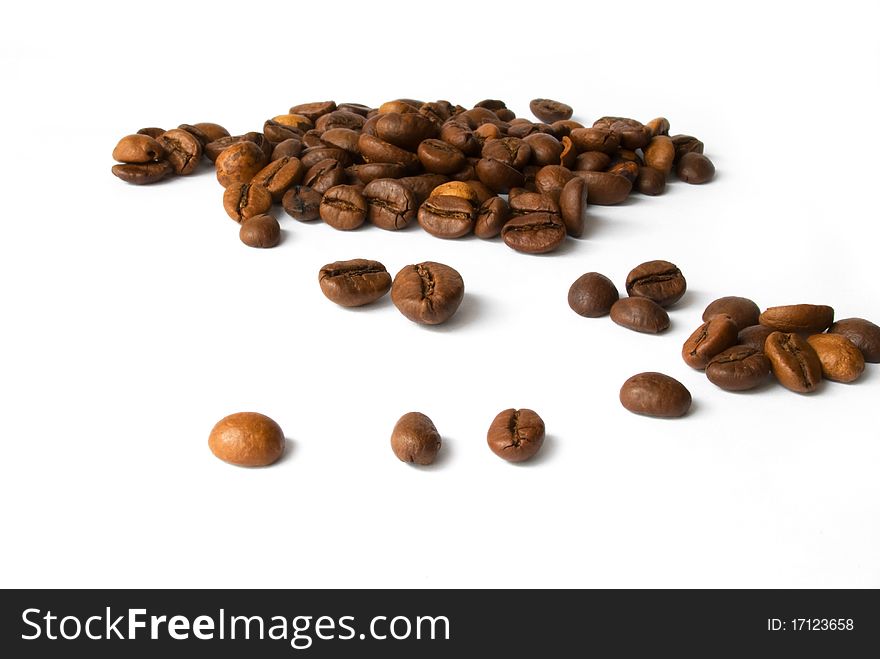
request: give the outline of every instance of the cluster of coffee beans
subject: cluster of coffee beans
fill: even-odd
[[[709,381],[721,388],[730,391],[750,390],[763,384],[773,375],[786,388],[799,393],[809,393],[815,391],[823,379],[848,383],[857,380],[864,371],[866,362],[880,363],[880,327],[864,319],[850,318],[834,322],[834,308],[825,305],[801,304],[771,307],[761,312],[757,304],[748,298],[731,296],[718,299],[709,304],[703,314],[703,322],[684,343],[681,354],[685,362],[694,369],[704,370]]]
[[[427,102],[399,98],[374,109],[357,103],[314,102],[297,105],[265,122],[262,131],[233,136],[215,123],[186,124],[169,131],[149,127],[120,140],[113,157],[125,164],[113,166],[113,174],[130,183],[152,183],[172,174],[186,175],[194,171],[202,155],[214,163],[218,181],[224,186],[223,205],[228,215],[241,224],[240,239],[252,247],[272,247],[280,241],[280,227],[270,209],[279,202],[287,214],[301,221],[321,220],[339,230],[353,230],[367,222],[387,230],[400,230],[415,221],[431,235],[452,239],[472,233],[485,240],[499,236],[510,248],[531,254],[554,251],[567,237],[583,234],[587,202],[608,206],[622,202],[634,189],[651,196],[662,193],[671,170],[687,183],[703,183],[714,177],[714,165],[703,154],[703,142],[688,135],[669,136],[669,121],[660,117],[645,124],[630,118],[602,117],[588,127],[571,119],[572,107],[549,99],[534,99],[529,106],[539,122],[517,117],[501,100],[483,100],[470,109],[444,101]]]
[[[343,307],[358,307],[377,301],[390,290],[392,301],[399,311],[410,320],[420,324],[435,325],[443,323],[453,316],[461,304],[464,294],[464,283],[460,274],[452,267],[437,262],[426,262],[406,266],[398,272],[393,281],[383,264],[377,261],[364,259],[354,259],[327,264],[319,270],[319,282],[322,291],[327,298]]]
[[[263,414],[252,412],[240,412],[225,417],[216,424],[209,435],[209,448],[216,457],[231,464],[247,467],[267,466],[275,462],[283,455],[285,444],[284,432],[276,422]],[[523,462],[533,457],[543,445],[545,434],[544,422],[538,414],[529,409],[511,409],[500,412],[491,423],[487,435],[488,447],[498,456],[510,462]],[[391,435],[391,447],[394,454],[403,462],[425,465],[433,463],[441,447],[441,436],[430,418],[419,412],[411,412],[402,416],[395,425]]]

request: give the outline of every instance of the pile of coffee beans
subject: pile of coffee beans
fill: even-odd
[[[151,184],[173,175],[190,175],[203,157],[214,164],[217,179],[225,189],[222,204],[230,217],[241,224],[240,239],[251,247],[272,247],[280,242],[280,228],[271,208],[279,202],[287,214],[303,222],[321,220],[337,230],[353,230],[368,222],[385,230],[400,230],[415,222],[433,236],[451,239],[473,234],[486,240],[499,236],[507,246],[524,253],[546,253],[558,248],[568,236],[582,236],[587,203],[610,205],[622,202],[634,190],[649,195],[661,194],[673,169],[680,180],[697,184],[712,180],[715,167],[703,153],[703,142],[688,135],[669,136],[670,124],[664,117],[644,123],[625,117],[600,117],[590,127],[571,119],[572,107],[550,99],[534,99],[529,105],[538,122],[516,117],[503,101],[487,99],[468,109],[443,100],[428,102],[399,98],[374,109],[358,103],[315,102],[296,105],[264,122],[262,131],[233,136],[223,127],[212,123],[185,124],[169,131],[148,127],[123,138],[114,150],[114,174],[128,183]]]

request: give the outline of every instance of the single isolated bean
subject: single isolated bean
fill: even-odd
[[[284,452],[285,438],[282,430],[276,422],[267,416],[254,412],[240,412],[225,417],[216,424],[209,435],[209,448],[215,456],[224,461],[238,466],[249,467],[267,466],[277,461]]]
[[[496,455],[510,462],[522,462],[531,458],[540,450],[545,438],[545,424],[537,413],[529,409],[515,409],[511,408],[500,412],[495,418],[491,424],[487,434],[487,441],[490,448]]]
[[[411,321],[421,324],[435,325],[445,322],[451,318],[459,307],[464,296],[464,283],[460,274],[454,269],[447,265],[434,262],[425,262],[406,266],[397,273],[392,284],[391,293],[392,301],[401,313]]]
[[[637,332],[656,334],[665,331],[670,326],[670,320],[666,310],[649,298],[639,297],[629,297],[620,299],[613,304],[610,310],[610,316],[612,321],[619,325]]]
[[[409,412],[401,417],[395,425],[391,435],[391,447],[398,459],[404,462],[425,465],[433,463],[441,447],[441,437],[434,424],[428,416],[418,412]]]
[[[229,217],[238,222],[266,213],[270,210],[272,203],[272,197],[269,191],[263,186],[249,183],[238,183],[231,185],[224,190],[223,197],[223,206]]]
[[[592,318],[607,315],[614,304],[619,298],[619,292],[611,280],[606,276],[596,272],[590,272],[582,275],[571,285],[568,295],[568,305],[579,315]]]
[[[691,394],[682,383],[667,375],[656,372],[646,372],[632,376],[622,385],[619,395],[620,402],[628,411],[642,415],[665,418],[681,417],[689,411],[692,401]]]
[[[345,307],[358,307],[374,302],[386,294],[391,288],[392,280],[384,265],[377,261],[362,259],[333,262],[322,267],[319,272],[319,282],[322,291],[327,298],[335,303]]]
[[[680,180],[693,184],[701,184],[709,181],[715,176],[715,167],[709,158],[699,153],[693,152],[684,154],[680,157],[676,165],[676,173]]]
[[[543,122],[548,123],[570,119],[573,113],[572,107],[563,103],[549,99],[538,98],[531,100],[529,106],[531,111],[537,118]]]

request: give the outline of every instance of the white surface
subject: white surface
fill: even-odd
[[[876,285],[878,218],[874,191],[880,64],[875,4],[756,3],[716,9],[712,3],[529,4],[452,2],[445,5],[325,4],[218,3],[198,9],[182,2],[144,5],[14,5],[6,11],[0,54],[3,202],[0,415],[4,450],[0,466],[0,586],[423,587],[880,586],[880,441],[877,424],[880,367],[871,364],[858,385],[830,384],[808,398],[775,386],[749,396],[724,393],[682,363],[678,351],[710,299],[733,294],[751,296],[762,306],[800,302],[831,303],[839,315],[880,319]],[[587,237],[545,258],[517,254],[498,242],[437,240],[416,229],[393,234],[369,227],[349,234],[283,217],[284,244],[269,252],[245,248],[221,206],[221,189],[207,165],[195,176],[152,187],[127,186],[109,174],[116,139],[141,127],[213,120],[242,133],[296,103],[331,98],[375,105],[399,96],[472,103],[500,97],[524,117],[532,97],[559,98],[588,123],[603,114],[670,119],[673,131],[699,135],[719,170],[716,182],[700,187],[674,182],[662,198],[635,197],[622,207],[592,207]],[[412,325],[385,299],[373,308],[347,311],[322,298],[316,272],[325,262],[354,257],[378,258],[392,271],[427,258],[454,265],[466,279],[467,297],[455,320],[436,330]],[[665,336],[646,336],[573,314],[565,303],[569,283],[586,270],[607,273],[620,287],[630,268],[653,257],[671,260],[683,269],[690,287]],[[277,419],[292,441],[285,461],[266,470],[237,469],[214,459],[205,440],[215,420],[239,410],[259,410]],[[637,417],[620,408],[617,389],[628,376],[644,370],[663,370],[684,382],[696,400],[690,417],[672,422]],[[511,406],[534,408],[544,417],[550,436],[539,458],[524,466],[507,465],[488,451],[484,434],[496,412]],[[445,438],[439,466],[414,469],[395,460],[387,441],[398,416],[413,409],[429,414]]]

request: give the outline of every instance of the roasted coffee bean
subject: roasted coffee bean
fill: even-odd
[[[549,165],[539,169],[535,175],[535,187],[538,192],[545,195],[558,202],[560,198],[562,191],[575,175],[567,168],[557,165]]]
[[[748,346],[760,351],[763,351],[766,339],[769,335],[775,331],[771,328],[758,324],[746,327],[739,331],[736,344]]]
[[[163,159],[165,155],[164,147],[155,139],[145,134],[135,134],[126,136],[120,140],[114,149],[112,155],[113,159],[123,163],[147,163]]]
[[[719,314],[725,314],[731,317],[736,324],[739,330],[758,324],[760,314],[760,310],[755,302],[747,298],[735,296],[727,296],[715,300],[710,303],[703,312],[702,318],[705,322],[713,316]]]
[[[273,120],[267,120],[263,125],[262,131],[268,140],[274,143],[278,143],[287,139],[301,139],[305,141],[305,136],[303,130],[293,126],[283,124]]]
[[[286,113],[288,114],[277,115],[270,120],[281,125],[288,126],[304,132],[308,131],[315,128],[314,123],[304,115],[292,113]]]
[[[166,159],[171,163],[177,175],[189,175],[197,168],[202,155],[202,147],[198,140],[189,132],[178,129],[168,130],[156,139],[164,149]]]
[[[433,195],[421,205],[418,211],[418,222],[427,232],[436,237],[445,238],[457,238],[472,232],[475,220],[475,211],[473,206],[469,201],[456,196],[441,195],[437,196]]]
[[[614,205],[620,203],[626,199],[632,188],[632,182],[624,176],[607,172],[577,170],[573,174],[587,181],[590,203],[601,205]]]
[[[619,135],[608,129],[596,128],[579,128],[571,131],[569,136],[572,141],[580,152],[599,152],[604,153],[610,157],[616,154],[620,146]]]
[[[362,133],[358,141],[358,147],[363,157],[366,162],[394,163],[406,167],[408,171],[414,171],[420,166],[420,162],[416,154],[412,153],[374,136]]]
[[[479,142],[470,127],[457,121],[448,121],[441,126],[440,139],[454,146],[460,150],[466,155],[475,155],[479,154],[481,148]]]
[[[605,171],[611,162],[611,156],[600,151],[587,151],[577,156],[573,169],[581,171]]]
[[[285,192],[291,187],[299,183],[302,178],[304,169],[300,159],[284,157],[271,162],[251,179],[250,183],[264,186],[271,194],[273,202],[277,203],[281,201]]]
[[[414,209],[418,207],[423,201],[429,197],[433,190],[444,183],[448,182],[448,178],[444,175],[434,174],[422,174],[422,175],[400,178],[398,181],[404,185],[413,192],[416,202]]]
[[[233,144],[223,151],[217,158],[215,162],[217,180],[225,187],[238,183],[247,183],[269,162],[266,155],[258,145],[248,140],[244,140]]]
[[[834,322],[828,330],[829,333],[839,334],[844,336],[848,339],[861,351],[866,362],[875,363],[880,363],[880,327],[873,323],[861,318],[848,318]]]
[[[503,138],[505,135],[499,127],[495,124],[485,123],[480,126],[473,131],[474,136],[481,145],[482,147],[487,141]]]
[[[664,307],[670,306],[679,300],[684,294],[686,290],[686,281],[678,267],[671,263],[663,260],[656,260],[643,263],[631,270],[626,279],[626,289],[629,296],[649,298]]]
[[[406,172],[406,168],[400,165],[388,163],[366,163],[364,164],[355,165],[353,170],[357,178],[365,185],[377,179],[391,178],[396,179],[401,178]]]
[[[320,204],[319,213],[322,220],[327,224],[339,230],[354,230],[363,224],[367,216],[367,202],[359,189],[349,185],[336,185],[326,191]]]
[[[351,111],[340,109],[321,115],[315,122],[315,128],[322,131],[340,127],[355,130],[360,130],[364,125],[366,121],[365,116]]]
[[[725,314],[717,314],[704,322],[684,343],[681,354],[684,361],[693,368],[700,370],[704,369],[711,359],[736,343],[738,331],[735,321],[729,316]]]
[[[832,325],[834,318],[834,311],[832,307],[825,305],[798,304],[770,307],[758,316],[760,324],[782,332],[796,332],[804,334],[811,334],[823,332]]]
[[[714,176],[715,172],[715,168],[712,162],[706,156],[694,152],[683,154],[676,164],[676,173],[680,180],[693,184],[701,184],[710,181]]]
[[[771,372],[770,362],[763,352],[747,345],[735,345],[714,356],[709,362],[705,369],[706,375],[710,382],[727,391],[743,391],[752,389],[766,382]]]
[[[300,139],[303,141],[304,150],[328,147],[321,137],[325,131],[311,130],[303,134]]]
[[[165,129],[157,127],[146,127],[138,130],[136,134],[142,135],[146,135],[155,139],[165,132]]]
[[[450,179],[458,181],[467,182],[475,178],[476,174],[475,168],[472,163],[468,162],[463,169],[448,176]]]
[[[485,99],[475,104],[474,103],[474,107],[484,108],[493,111],[493,112],[507,107],[505,102],[501,100],[495,99]]]
[[[643,297],[629,297],[620,299],[613,304],[610,310],[610,318],[617,324],[637,332],[657,334],[668,329],[670,322],[668,314],[663,308],[651,299]]]
[[[624,160],[618,160],[608,168],[607,173],[622,176],[630,182],[630,188],[636,182],[640,168],[638,164],[634,161]]]
[[[615,157],[612,161],[612,164],[622,161],[632,162],[641,166],[645,163],[638,152],[626,149],[619,149]]]
[[[337,110],[361,115],[361,116],[365,117],[373,111],[371,107],[358,103],[342,103],[338,105]]]
[[[211,431],[208,442],[210,449],[215,456],[224,461],[238,466],[251,467],[267,466],[277,461],[283,453],[285,444],[284,432],[276,422],[263,414],[252,412],[240,412],[221,419]]]
[[[295,105],[289,109],[289,113],[304,116],[314,123],[318,118],[337,109],[335,101],[324,101],[322,102],[313,102]]]
[[[204,155],[213,163],[215,163],[220,154],[225,150],[235,144],[245,141],[249,141],[245,135],[230,136],[219,138],[207,144],[203,150]],[[247,134],[250,135],[257,135],[257,133]]]
[[[371,223],[380,228],[387,230],[397,230],[405,228],[416,216],[418,209],[416,195],[403,182],[387,178],[373,180],[364,188],[363,193],[368,205],[368,217]]]
[[[529,409],[515,409],[511,408],[500,412],[491,423],[487,435],[487,442],[493,453],[505,460],[516,463],[525,461],[531,458],[540,450],[545,438],[545,424],[537,413]]]
[[[501,231],[501,237],[505,244],[518,251],[531,254],[537,254],[549,252],[559,247],[564,241],[566,236],[564,224],[558,215],[538,212],[511,218],[503,227]]]
[[[521,172],[507,164],[498,160],[491,158],[481,158],[476,166],[475,170],[479,180],[495,192],[502,194],[506,193],[510,188],[523,186],[524,178]]]
[[[198,140],[198,141],[203,150],[205,145],[213,140],[209,136],[194,125],[186,124],[182,124],[176,127],[189,133]]]
[[[344,166],[337,160],[328,158],[320,161],[308,169],[303,177],[303,184],[322,194],[333,187],[343,183],[345,176]]]
[[[272,195],[264,186],[257,184],[248,183],[234,183],[223,191],[223,206],[229,216],[238,222],[268,212],[272,204]]]
[[[548,165],[559,165],[564,148],[562,143],[557,139],[550,135],[541,133],[537,133],[526,137],[523,141],[531,149],[531,164],[541,167]]]
[[[377,137],[402,149],[414,151],[422,141],[436,136],[439,132],[435,123],[416,111],[404,113],[383,113],[375,125]]]
[[[560,141],[561,141],[562,150],[559,159],[555,164],[559,164],[569,169],[574,169],[577,163],[578,152],[576,148],[569,137],[563,136]],[[537,161],[536,158],[533,154],[533,162]]]
[[[560,139],[565,136],[569,136],[571,131],[575,129],[585,127],[579,122],[575,121],[568,119],[570,120],[563,120],[552,122],[551,126],[553,130],[553,134]]]
[[[351,154],[359,154],[358,146],[359,132],[345,128],[335,128],[323,132],[320,137],[321,141],[325,144],[345,151]]]
[[[614,303],[619,300],[619,293],[612,281],[608,277],[596,272],[582,274],[571,286],[568,293],[568,303],[572,310],[581,316],[594,318],[608,315]]]
[[[800,393],[808,393],[814,391],[822,380],[822,366],[818,356],[815,351],[806,340],[796,333],[790,333],[775,331],[769,335],[765,343],[764,352],[770,362],[774,374],[781,384],[790,390]]]
[[[312,221],[317,220],[320,216],[320,207],[322,199],[321,194],[306,186],[295,185],[289,189],[285,193],[282,199],[282,206],[285,212],[292,217],[300,221]]]
[[[111,170],[113,174],[125,182],[138,185],[149,184],[155,183],[174,173],[174,169],[168,161],[162,160],[161,161],[137,164],[119,164],[112,166]]]
[[[476,195],[476,201],[475,206],[478,206],[491,198],[496,197],[495,193],[484,184],[478,180],[469,180],[464,182],[472,189]]]
[[[513,137],[506,137],[502,138],[490,140],[485,143],[482,149],[481,154],[484,159],[494,159],[504,163],[516,169],[521,169],[528,164],[531,159],[532,153],[531,149],[526,141]]]
[[[634,185],[635,189],[644,194],[654,196],[661,194],[665,191],[667,175],[657,170],[647,166],[639,167],[639,173]]]
[[[476,189],[467,182],[457,181],[451,181],[441,184],[432,190],[429,197],[440,196],[450,196],[459,197],[468,201],[473,205],[479,205],[480,201]]]
[[[668,136],[670,125],[668,120],[662,116],[651,120],[645,125],[652,137],[660,135]]]
[[[808,337],[807,342],[815,351],[821,364],[823,377],[832,381],[848,383],[856,380],[863,373],[865,366],[865,360],[859,349],[848,339],[844,336],[839,334],[816,334]]]
[[[467,163],[465,155],[457,148],[439,139],[427,139],[418,146],[418,158],[427,172],[441,174],[452,174],[462,169]]]
[[[675,148],[670,137],[663,135],[654,136],[644,151],[644,161],[647,166],[667,174],[671,171],[675,160]]]
[[[489,239],[499,235],[504,225],[507,221],[509,217],[509,206],[501,197],[493,196],[482,203],[478,209],[474,227],[474,233],[478,238]]]
[[[464,296],[464,283],[460,274],[454,269],[446,265],[434,262],[425,262],[414,265],[409,265],[400,270],[395,277],[391,289],[392,302],[405,317],[416,323],[434,325],[445,322],[451,318],[459,307]]]
[[[377,261],[362,259],[354,259],[331,263],[322,267],[319,272],[319,281],[322,292],[330,300],[339,305],[346,307],[362,306],[378,300],[390,290],[392,281],[384,265]]]
[[[622,148],[633,150],[645,147],[649,143],[651,136],[649,129],[639,122],[633,119],[617,117],[602,117],[594,122],[593,127],[608,130],[619,136],[619,141]]]
[[[675,159],[677,163],[684,154],[692,152],[702,154],[704,149],[703,143],[696,138],[688,135],[675,135],[670,138],[675,148]]]
[[[279,244],[281,237],[281,233],[280,226],[276,218],[270,214],[260,214],[242,221],[242,225],[239,234],[240,240],[245,244],[251,247],[260,248],[272,248]]]
[[[573,110],[569,105],[556,101],[548,99],[542,99],[538,98],[531,101],[529,105],[531,111],[541,122],[551,123],[556,121],[567,120],[571,118]]]
[[[193,127],[200,131],[207,139],[206,144],[219,139],[230,136],[230,134],[226,128],[218,124],[209,122],[202,122],[193,124]]]
[[[341,166],[346,167],[350,165],[352,161],[350,154],[345,150],[334,147],[320,146],[316,147],[309,147],[302,152],[300,159],[306,170],[327,159],[336,160]]]
[[[624,408],[633,413],[648,416],[666,418],[674,418],[683,416],[689,411],[692,401],[691,394],[682,383],[667,375],[656,372],[645,372],[630,377],[621,388],[619,396],[620,401]]]
[[[427,415],[417,412],[409,412],[401,417],[394,426],[391,437],[391,447],[398,459],[404,462],[425,465],[433,463],[441,447],[441,437],[434,424]]]
[[[277,144],[273,149],[271,156],[271,160],[277,160],[285,157],[298,158],[303,149],[303,145],[301,141],[297,139],[287,139],[282,142]]]
[[[379,115],[393,113],[415,113],[421,105],[422,101],[415,101],[412,99],[395,99],[397,100],[388,101],[380,105],[378,111]]]
[[[561,218],[561,213],[559,204],[549,197],[539,193],[526,191],[509,198],[509,205],[510,211],[512,216],[526,215],[532,213],[551,213]]]

